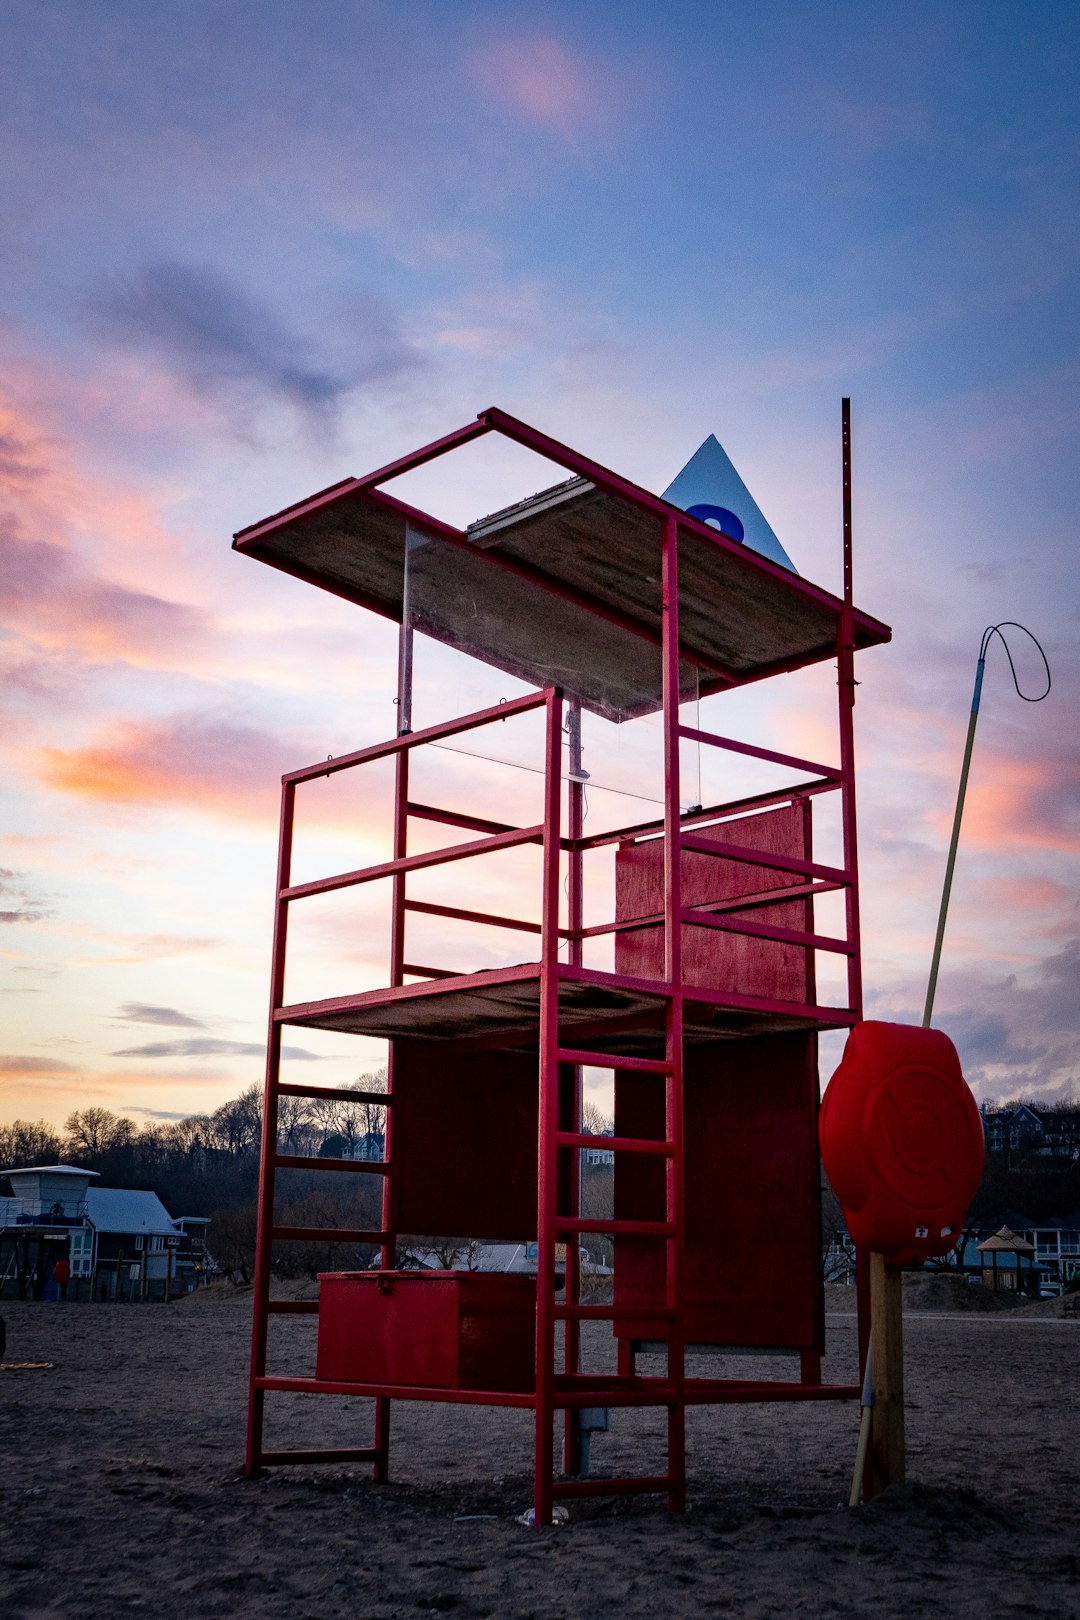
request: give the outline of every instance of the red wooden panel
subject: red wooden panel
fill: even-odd
[[[808,954],[802,947],[689,925],[682,930],[683,978],[688,985],[800,1002],[807,1001],[812,981]],[[682,887],[684,907],[789,886],[804,881],[793,874],[686,850],[682,858]],[[802,805],[791,805],[696,830],[694,836],[799,858],[810,858]],[[663,839],[654,839],[619,848],[616,857],[616,920],[663,912]],[[663,978],[664,938],[662,925],[616,934],[615,972],[650,978]],[[743,909],[733,914],[780,927],[805,930],[809,923],[809,907],[805,899]]]
[[[525,1391],[534,1387],[535,1335],[535,1280],[527,1276],[468,1272],[363,1272],[321,1274],[316,1374],[319,1379],[413,1385],[434,1388]]]
[[[499,1050],[459,1053],[452,1042],[398,1041],[393,1046],[394,1124],[393,1145],[396,1230],[408,1234],[470,1237],[526,1241],[535,1237],[537,1226],[537,1124],[538,1068],[536,1055]]]
[[[817,1135],[817,1072],[815,1036],[794,1033],[687,1050],[685,1069],[685,1337],[691,1342],[766,1348],[819,1348],[822,1323]],[[615,1246],[615,1298],[617,1303],[664,1304],[664,1243],[655,1239],[618,1237]],[[663,1219],[665,1169],[660,1161],[620,1154],[615,1167],[615,1213],[618,1218]],[[619,1135],[663,1136],[664,1080],[636,1072],[616,1072],[615,1129]],[[622,1337],[663,1339],[664,1324],[644,1319],[619,1321],[615,1331]]]

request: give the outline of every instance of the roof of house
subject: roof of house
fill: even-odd
[[[155,1193],[143,1190],[100,1188],[87,1188],[87,1217],[98,1232],[176,1236],[178,1228]]]
[[[80,1167],[59,1164],[47,1166],[20,1166],[0,1171],[0,1175],[15,1176],[39,1174],[76,1176],[82,1178],[98,1178],[100,1173]]]
[[[1033,1255],[1035,1251],[1034,1245],[1004,1225],[998,1232],[984,1242],[977,1245],[977,1252],[1008,1252]]]

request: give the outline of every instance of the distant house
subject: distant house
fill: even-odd
[[[42,1298],[58,1292],[51,1276],[56,1262],[63,1257],[70,1261],[72,1280],[92,1277],[94,1233],[87,1220],[89,1180],[97,1179],[97,1173],[70,1166],[58,1165],[46,1167],[18,1168],[5,1171],[14,1195],[0,1199],[0,1295]]]
[[[87,1192],[87,1219],[94,1233],[93,1293],[98,1300],[166,1298],[171,1294],[175,1268],[174,1253],[179,1249],[182,1235],[155,1192],[91,1187]]]
[[[93,1186],[98,1173],[70,1165],[12,1169],[5,1172],[15,1196],[0,1199],[0,1294],[48,1299],[58,1293],[52,1272],[61,1256],[70,1261],[73,1296],[101,1300],[165,1300],[200,1281],[204,1263],[204,1219],[187,1216],[185,1226],[173,1220],[155,1192]]]
[[[987,1151],[990,1155],[1007,1155],[1036,1161],[1071,1162],[1080,1159],[1080,1113],[1042,1108],[1035,1104],[1022,1103],[1001,1107],[985,1103],[980,1108]]]

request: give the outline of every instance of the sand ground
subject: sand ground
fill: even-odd
[[[251,1297],[216,1290],[167,1306],[4,1304],[10,1360],[51,1360],[51,1371],[0,1372],[0,1615],[5,1620],[97,1620],[141,1612],[161,1620],[414,1616],[433,1611],[465,1617],[677,1615],[899,1617],[1080,1617],[1080,1323],[1062,1319],[1059,1303],[985,1312],[925,1291],[909,1293],[905,1328],[910,1482],[852,1513],[846,1503],[856,1442],[856,1408],[820,1405],[694,1409],[688,1416],[690,1512],[672,1518],[657,1497],[575,1505],[568,1526],[531,1532],[514,1521],[529,1501],[530,1413],[403,1403],[394,1406],[393,1481],[376,1487],[363,1468],[292,1468],[250,1482],[240,1476]],[[274,1396],[268,1443],[368,1443],[370,1403],[325,1397]],[[618,1412],[593,1449],[594,1472],[659,1471],[662,1414]],[[855,1376],[854,1320],[840,1291],[830,1290],[826,1378],[846,1382]],[[311,1318],[275,1318],[277,1366],[300,1371],[311,1361]],[[789,1377],[795,1368],[778,1360],[770,1373]],[[725,1369],[747,1377],[745,1360]]]

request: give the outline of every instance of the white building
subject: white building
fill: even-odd
[[[176,1253],[186,1236],[153,1191],[101,1188],[90,1184],[100,1179],[96,1172],[73,1166],[22,1167],[4,1171],[13,1189],[13,1197],[0,1198],[0,1292],[49,1297],[55,1288],[51,1270],[66,1250],[76,1294],[93,1286],[94,1298],[169,1298],[176,1275]]]

